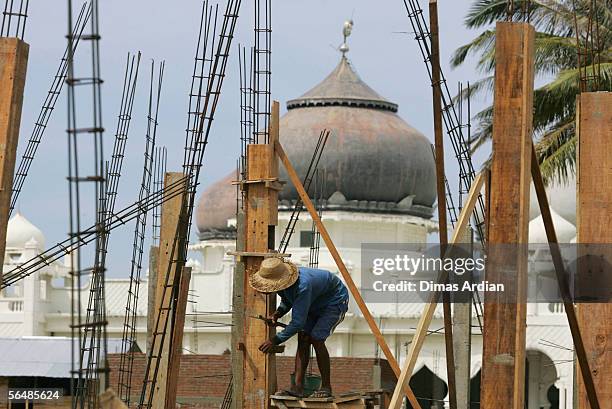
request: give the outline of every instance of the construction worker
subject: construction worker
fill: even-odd
[[[345,316],[349,298],[347,288],[337,276],[325,270],[301,267],[280,258],[267,258],[261,264],[260,271],[250,276],[250,285],[259,292],[268,293],[277,293],[281,299],[279,307],[269,318],[271,324],[276,326],[277,320],[292,310],[291,322],[281,332],[265,342],[258,348],[266,354],[274,345],[282,344],[294,335],[298,334],[298,344],[295,362],[295,386],[278,393],[302,398],[304,394],[304,380],[310,356],[310,345],[314,348],[321,377],[321,387],[310,396],[321,398],[332,396],[330,372],[330,358],[325,342]]]

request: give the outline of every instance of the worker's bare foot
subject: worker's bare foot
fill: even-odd
[[[284,396],[290,396],[300,398],[304,397],[303,390],[300,390],[293,388],[289,389],[287,389],[278,391],[275,395]]]
[[[329,398],[333,396],[331,390],[326,388],[321,388],[309,396],[309,398]]]

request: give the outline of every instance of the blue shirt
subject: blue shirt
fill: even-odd
[[[292,309],[292,319],[286,328],[276,335],[275,343],[280,343],[284,342],[303,329],[309,315],[317,315],[323,311],[329,306],[336,305],[346,302],[349,298],[347,288],[337,276],[326,270],[308,268],[300,267],[298,279],[292,286],[278,292],[281,299],[281,303],[277,310],[282,316]]]

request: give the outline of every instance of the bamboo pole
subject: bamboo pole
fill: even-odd
[[[422,314],[409,347],[406,358],[388,409],[400,409],[402,401],[401,396],[401,391],[408,383],[414,369],[418,355],[425,340],[429,326],[433,318],[439,296],[439,292],[433,292]],[[461,241],[467,227],[485,179],[485,173],[483,172],[476,177],[472,184],[464,207],[461,212],[450,242],[451,246]],[[438,283],[442,283],[446,281],[448,277],[448,272],[441,270],[438,276]],[[446,257],[450,256],[447,251]]]

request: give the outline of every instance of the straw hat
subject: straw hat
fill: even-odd
[[[285,261],[281,258],[275,257],[263,259],[259,270],[250,276],[249,281],[250,285],[259,292],[268,293],[280,291],[289,287],[297,281],[298,277],[298,269],[295,264]]]

